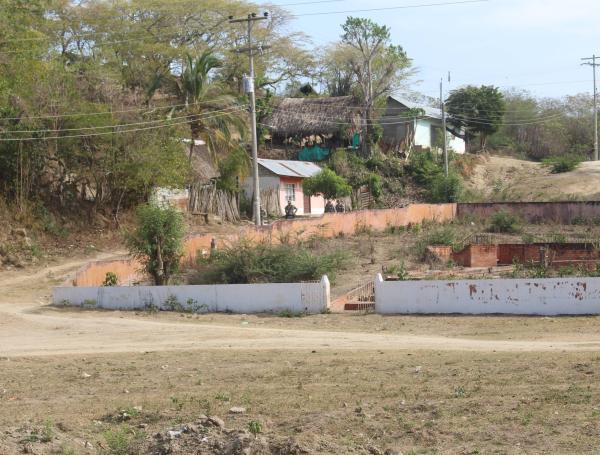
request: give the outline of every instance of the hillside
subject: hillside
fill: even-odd
[[[570,172],[558,174],[552,174],[548,168],[539,163],[509,157],[493,156],[482,156],[475,165],[465,182],[465,186],[472,194],[474,201],[527,201],[578,200],[600,200],[600,162],[585,162],[580,164],[578,168]]]

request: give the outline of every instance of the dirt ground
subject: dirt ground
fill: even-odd
[[[548,168],[539,163],[502,156],[484,156],[475,167],[472,174],[466,183],[468,188],[478,195],[482,201],[538,201],[561,200],[597,200],[600,196],[600,162],[583,162],[574,171],[558,174],[552,174]]]
[[[330,314],[298,318],[239,315],[187,315],[64,310],[47,307],[51,286],[63,280],[89,258],[81,258],[39,270],[5,272],[0,279],[0,454],[27,453],[49,454],[208,453],[328,453],[405,453],[597,453],[600,430],[600,318],[448,317],[420,317]],[[232,407],[242,407],[241,413],[230,413]]]

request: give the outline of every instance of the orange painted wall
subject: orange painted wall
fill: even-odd
[[[350,236],[361,230],[368,229],[376,231],[382,231],[391,226],[405,226],[431,220],[442,222],[456,218],[456,204],[414,204],[403,208],[359,211],[344,213],[335,213],[307,219],[281,220],[270,225],[258,228],[252,227],[241,229],[239,235],[222,236],[210,234],[188,238],[184,244],[184,255],[182,260],[184,267],[194,264],[199,254],[206,254],[210,252],[211,240],[215,237],[218,249],[242,239],[252,241],[293,242],[314,236],[333,237],[341,234]],[[137,281],[144,277],[139,272],[141,266],[134,259],[108,262],[104,261],[91,263],[77,273],[73,282],[73,286],[99,286],[103,282],[107,272],[113,272],[119,277],[120,283],[127,284],[132,281]]]

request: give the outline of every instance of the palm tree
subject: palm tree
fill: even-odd
[[[147,93],[150,99],[159,88],[163,88],[178,98],[180,106],[174,109],[184,113],[189,118],[190,136],[191,140],[189,158],[191,163],[195,141],[200,140],[205,142],[214,160],[218,156],[222,156],[239,147],[237,140],[245,137],[246,127],[239,104],[236,99],[222,82],[210,77],[213,70],[221,67],[221,62],[212,52],[206,51],[196,58],[188,54],[185,58],[184,68],[180,76],[176,76],[170,73],[157,75],[147,89]],[[234,137],[236,132],[238,137]]]

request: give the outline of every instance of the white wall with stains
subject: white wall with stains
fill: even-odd
[[[446,281],[383,281],[381,273],[375,279],[375,308],[377,313],[384,314],[509,314],[532,315],[577,315],[600,314],[600,278],[513,279]]]
[[[318,282],[249,284],[217,285],[156,286],[74,287],[58,287],[53,289],[53,304],[60,306],[77,306],[90,309],[127,310],[140,310],[149,309],[200,312],[265,313],[275,313],[285,311],[314,314],[324,312],[330,305],[330,284],[326,275]]]

